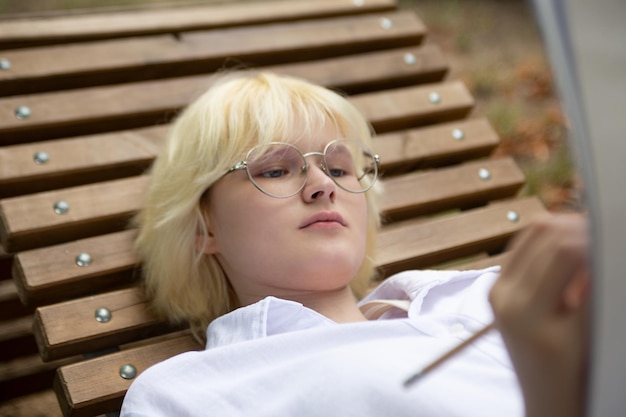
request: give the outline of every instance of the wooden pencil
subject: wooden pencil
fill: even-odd
[[[440,356],[404,381],[404,387],[407,388],[414,384],[424,376],[460,352],[486,334],[495,327],[495,323],[491,322],[468,338]]]

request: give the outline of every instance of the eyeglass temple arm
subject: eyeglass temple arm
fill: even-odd
[[[247,162],[245,161],[241,161],[239,162],[238,162],[230,168],[229,169],[227,173],[227,174],[237,170],[242,170],[247,168]]]
[[[378,171],[378,170],[380,162],[380,156],[377,154],[373,154],[375,155],[367,155],[373,157],[376,170],[376,174]],[[366,171],[363,172],[363,175],[357,178],[359,181],[361,180],[372,171],[371,167],[370,170]]]

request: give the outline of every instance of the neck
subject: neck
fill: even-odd
[[[300,294],[294,297],[290,297],[291,300],[296,301],[313,310],[338,323],[343,323],[361,321],[367,320],[358,307],[354,295],[349,287],[345,287],[335,291],[320,292]]]
[[[338,323],[343,323],[361,321],[367,320],[358,307],[356,300],[350,288],[347,286],[337,290],[304,292],[284,294],[272,294],[280,298],[293,301],[298,302],[311,309]],[[252,304],[262,298],[257,295],[252,295],[248,296],[240,294],[239,298],[242,305]]]

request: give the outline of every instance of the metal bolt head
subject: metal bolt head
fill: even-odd
[[[452,132],[452,136],[454,139],[459,141],[464,139],[465,136],[464,133],[461,129],[455,128]]]
[[[33,157],[35,163],[38,164],[44,164],[48,162],[49,160],[49,155],[47,152],[39,151],[41,152],[36,152]]]
[[[478,174],[479,178],[484,179],[482,180],[487,180],[491,179],[491,174],[489,170],[485,168],[480,168]]]
[[[384,29],[388,30],[392,28],[393,26],[393,24],[391,20],[387,18],[382,18],[380,22],[381,27]]]
[[[105,323],[109,322],[112,318],[112,314],[110,310],[108,308],[102,307],[95,310],[95,318],[97,322],[101,323]]]
[[[404,56],[404,62],[408,65],[415,65],[417,61],[417,60],[414,54],[410,53],[406,53]]]
[[[515,223],[519,221],[520,219],[520,215],[516,211],[510,210],[512,211],[508,211],[506,216],[509,221]]]
[[[431,104],[437,104],[441,102],[441,96],[436,92],[430,92],[428,98]]]
[[[11,63],[8,59],[4,58],[0,58],[0,70],[7,70],[11,69]]]
[[[20,106],[15,109],[15,115],[17,119],[21,120],[26,119],[31,116],[31,111],[29,107],[27,106]]]
[[[67,202],[63,200],[58,200],[60,201],[55,202],[53,207],[56,214],[66,214],[69,210],[70,206]]]
[[[123,379],[129,380],[133,379],[137,375],[137,371],[136,367],[130,364],[125,364],[120,367],[119,374]]]
[[[76,264],[81,267],[85,267],[90,265],[92,262],[92,258],[90,254],[85,252],[78,254],[75,259]]]

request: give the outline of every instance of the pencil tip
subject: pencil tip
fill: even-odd
[[[415,383],[421,378],[423,374],[422,372],[419,372],[414,374],[406,380],[404,382],[404,384],[403,384],[405,388],[408,388]]]

